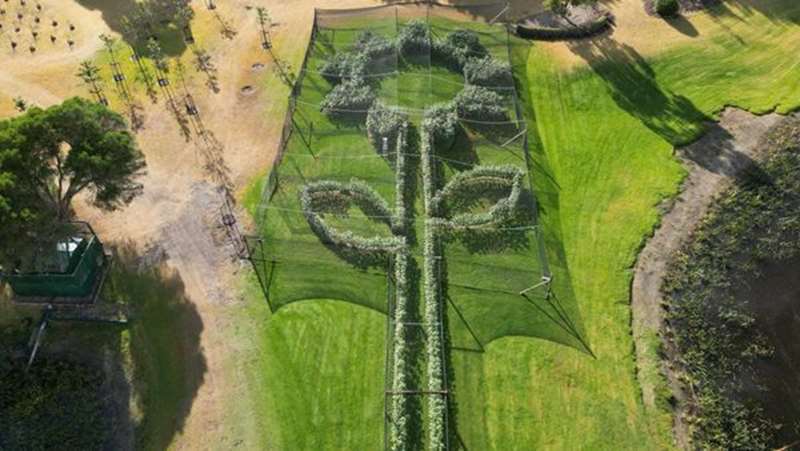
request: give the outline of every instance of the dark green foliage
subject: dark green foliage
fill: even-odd
[[[371,31],[366,30],[358,36],[353,46],[354,53],[359,53],[364,55],[371,61],[388,56],[393,55],[395,51],[395,44],[386,38]]]
[[[375,149],[380,153],[386,150],[387,152],[394,151],[396,147],[396,142],[399,131],[406,119],[405,116],[395,109],[387,107],[382,102],[375,102],[367,115],[366,126],[369,139]],[[387,137],[387,145],[386,149],[383,148],[383,139]]]
[[[351,118],[359,120],[363,118],[375,100],[376,95],[372,89],[367,85],[358,81],[346,81],[337,85],[330,91],[321,104],[321,108],[322,112],[331,116],[342,119]]]
[[[508,117],[506,109],[504,107],[505,103],[502,96],[484,87],[470,85],[465,87],[463,91],[456,97],[455,103],[459,118],[474,121],[497,122],[507,121]]]
[[[457,30],[447,35],[445,41],[447,48],[452,49],[452,52],[460,63],[465,65],[467,58],[484,57],[488,55],[486,48],[481,43],[478,36],[475,32],[468,30]]]
[[[145,165],[143,154],[139,151],[121,116],[100,105],[77,97],[45,110],[31,107],[24,115],[0,123],[0,261],[9,266],[17,264],[20,257],[36,241],[55,232],[51,226],[72,219],[71,201],[80,193],[88,193],[90,201],[98,208],[112,210],[127,204],[143,190],[138,178],[143,172]]]
[[[431,49],[431,36],[429,28],[425,21],[421,20],[413,20],[404,26],[397,35],[397,47],[401,54],[406,57],[422,54],[427,54]]]
[[[787,141],[773,138],[772,151],[776,152],[762,166],[748,171],[738,185],[721,198],[695,235],[694,240],[677,258],[670,268],[664,287],[669,304],[668,319],[682,357],[686,381],[691,387],[698,413],[694,438],[699,448],[722,449],[766,449],[778,444],[772,442],[776,430],[773,418],[766,417],[761,395],[753,395],[754,387],[763,387],[766,375],[759,372],[759,363],[771,358],[773,349],[755,319],[751,302],[765,302],[743,296],[765,262],[782,262],[800,256],[800,155],[797,139],[786,149]]]
[[[27,374],[23,371],[24,361],[17,361],[8,368],[0,368],[0,443],[0,449],[18,450],[63,449],[86,450],[102,449],[108,446],[109,431],[111,427],[107,401],[100,396],[103,379],[102,373],[84,365],[70,362],[39,359]]]
[[[355,79],[362,80],[367,75],[368,69],[368,61],[365,55],[358,53],[351,53],[338,53],[326,61],[321,68],[322,75],[330,84],[338,84],[345,80],[350,80]]]
[[[460,126],[458,122],[458,117],[452,102],[445,104],[437,104],[425,110],[422,124],[423,128],[427,130],[433,141],[434,149],[441,151],[448,150],[454,144],[457,131]]]
[[[513,86],[510,66],[507,62],[503,62],[491,57],[484,57],[480,58],[469,58],[464,66],[464,75],[467,83],[490,88],[509,88]]]
[[[656,13],[662,16],[667,17],[673,16],[678,14],[680,8],[677,0],[654,0],[654,6]]]

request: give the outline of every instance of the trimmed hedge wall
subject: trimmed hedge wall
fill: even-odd
[[[357,118],[363,118],[366,114],[374,102],[376,97],[375,92],[367,85],[362,82],[355,80],[349,80],[336,85],[327,95],[321,104],[321,111],[333,117],[340,118],[352,117]]]
[[[469,58],[466,63],[463,70],[465,79],[469,84],[482,86],[488,88],[507,88],[513,86],[513,81],[510,64],[503,62],[491,57],[484,57],[480,58]]]
[[[520,169],[514,166],[483,166],[471,170],[458,173],[450,181],[433,199],[435,209],[443,214],[447,214],[447,210],[455,210],[469,207],[489,190],[508,190],[508,196],[500,200],[485,213],[465,213],[453,215],[449,220],[445,219],[436,222],[450,231],[464,228],[494,226],[500,225],[514,218],[519,202],[524,174]]]
[[[516,24],[516,34],[521,37],[529,39],[548,40],[562,40],[586,38],[602,33],[609,28],[612,22],[610,14],[604,14],[592,22],[573,28],[555,28],[533,27],[522,24]]]
[[[423,253],[424,260],[423,269],[424,293],[424,328],[426,336],[427,386],[430,391],[446,390],[442,350],[443,346],[441,306],[442,301],[439,295],[439,290],[441,285],[438,255],[439,241],[436,224],[429,219],[436,216],[434,199],[436,187],[434,178],[433,147],[433,140],[428,130],[423,126],[421,133],[421,154],[425,211],[429,220],[425,222]],[[447,441],[445,419],[447,405],[446,396],[433,394],[428,397],[428,448],[432,450],[445,450]]]
[[[437,104],[425,110],[422,122],[422,127],[427,130],[433,141],[433,145],[435,149],[444,151],[450,149],[454,144],[457,131],[460,126],[454,104],[450,103],[444,104]]]
[[[352,180],[347,184],[335,181],[323,181],[306,184],[300,195],[301,207],[311,228],[320,238],[325,243],[332,244],[357,251],[365,256],[380,256],[403,249],[406,245],[404,237],[387,237],[377,236],[368,238],[359,236],[349,231],[342,231],[328,225],[319,212],[328,212],[333,213],[346,211],[350,205],[355,204],[367,215],[378,221],[383,222],[391,226],[392,213],[386,201],[366,183],[356,180]]]
[[[394,108],[388,107],[381,102],[374,102],[367,115],[366,123],[367,133],[371,143],[378,153],[383,153],[383,138],[388,138],[388,145],[387,152],[391,149],[395,149],[398,136],[400,129],[406,121],[406,116]]]
[[[491,90],[480,86],[468,85],[457,95],[454,101],[459,118],[475,121],[496,122],[504,122],[508,120],[508,115],[503,97]]]

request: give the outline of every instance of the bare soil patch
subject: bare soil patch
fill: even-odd
[[[661,363],[649,361],[654,357],[647,353],[645,340],[648,335],[660,333],[663,325],[663,300],[661,289],[668,264],[676,253],[687,240],[700,222],[717,195],[724,190],[741,171],[749,167],[762,156],[758,151],[760,140],[770,128],[779,122],[782,116],[775,114],[756,116],[741,110],[729,108],[722,113],[719,123],[710,124],[707,132],[699,141],[676,151],[688,172],[679,195],[668,204],[660,226],[649,240],[637,259],[631,293],[633,334],[636,346],[637,366],[641,374],[645,366]],[[639,377],[645,405],[652,408],[656,402],[656,388],[650,381]],[[682,448],[688,447],[688,429],[679,413],[675,418],[676,436]],[[678,401],[683,398],[675,375],[667,368],[662,368]]]

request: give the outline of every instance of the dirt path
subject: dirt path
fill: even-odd
[[[722,113],[719,123],[712,124],[706,134],[696,142],[677,151],[688,172],[680,193],[662,219],[660,226],[639,255],[636,265],[632,288],[632,325],[636,348],[638,374],[645,406],[649,408],[655,407],[657,393],[652,372],[660,370],[661,364],[649,341],[662,329],[663,317],[661,288],[668,264],[673,256],[689,238],[704,216],[715,197],[727,187],[735,176],[759,158],[758,145],[765,133],[780,120],[781,116],[776,114],[756,116],[741,110],[729,108]],[[675,430],[679,446],[685,450],[688,446],[688,426],[680,415],[676,415]],[[681,394],[673,373],[666,370],[674,395],[681,401]]]

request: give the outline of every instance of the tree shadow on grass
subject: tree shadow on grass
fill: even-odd
[[[715,17],[732,16],[742,21],[747,20],[736,14],[730,6],[740,9],[747,14],[759,13],[773,21],[777,22],[800,23],[800,6],[792,2],[766,2],[762,0],[727,0],[708,10],[709,14]],[[787,3],[792,3],[791,7]]]
[[[137,0],[76,0],[78,4],[90,10],[100,12],[104,21],[112,31],[119,33],[128,44],[134,47],[139,54],[147,54],[146,42],[133,42],[123,26],[124,18],[139,7]],[[165,26],[153,24],[155,28],[154,33],[157,37],[165,55],[170,56],[179,56],[187,49],[184,41],[182,32],[173,26]]]
[[[129,327],[134,389],[137,394],[137,401],[140,417],[135,419],[136,447],[143,449],[166,449],[176,435],[182,431],[193,402],[204,379],[207,368],[200,344],[203,322],[194,305],[186,296],[181,276],[160,262],[147,262],[129,242],[116,247],[114,267],[104,295],[111,301],[127,303],[130,307],[133,319]]]
[[[662,89],[650,64],[633,48],[607,37],[603,37],[590,41],[582,41],[570,44],[570,49],[587,62],[594,72],[604,81],[611,96],[618,106],[639,120],[642,124],[673,145],[680,145],[689,142],[697,135],[699,124],[710,119],[687,98]]]

